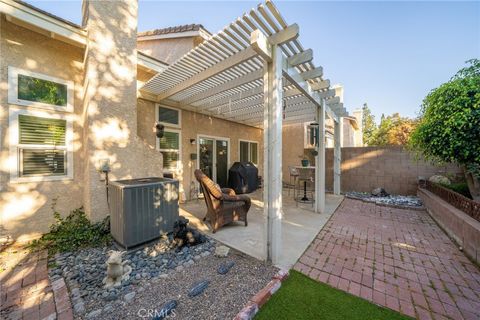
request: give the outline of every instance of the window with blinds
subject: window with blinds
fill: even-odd
[[[180,132],[166,129],[163,137],[159,139],[159,149],[163,156],[163,163],[164,169],[168,169],[173,170],[179,168],[180,154]]]
[[[67,171],[66,158],[67,160],[66,139],[66,129],[67,125],[66,120],[45,118],[19,114],[18,119],[19,140],[18,144],[19,160],[20,164],[19,169],[19,176],[51,176],[66,175]]]
[[[240,161],[243,162],[251,162],[255,164],[256,165],[258,165],[258,144],[257,142],[245,141],[240,141],[240,148],[239,153]]]

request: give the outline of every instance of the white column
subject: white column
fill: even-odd
[[[333,159],[334,163],[333,165],[334,183],[333,187],[334,191],[334,194],[339,195],[341,191],[341,134],[343,122],[341,116],[338,122],[334,121],[334,152]]]
[[[322,99],[322,106],[317,108],[317,121],[319,125],[318,129],[319,131],[317,151],[318,153],[316,157],[315,166],[315,190],[316,194],[315,201],[315,212],[324,213],[325,211],[325,101],[326,100]]]
[[[272,47],[272,57],[271,62],[267,62],[264,71],[264,180],[264,213],[266,217],[267,241],[267,259],[274,264],[278,264],[281,252],[282,232],[281,228],[282,212],[282,119],[283,113],[282,62],[283,56],[280,48],[276,45]]]

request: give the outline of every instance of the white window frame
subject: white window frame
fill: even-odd
[[[182,114],[181,109],[175,108],[161,104],[156,104],[155,111],[155,121],[159,123],[164,125],[166,127],[181,128],[182,118]],[[159,107],[160,107],[177,111],[178,113],[178,124],[175,124],[164,122],[159,121]]]
[[[257,162],[259,162],[259,152],[260,154],[259,147],[259,142],[257,141],[241,139],[239,139],[238,146],[238,158],[240,162],[241,157],[241,153],[240,155],[241,149],[241,142],[247,142],[248,144],[248,156],[249,162],[251,162],[256,166],[258,166],[258,163],[253,163],[255,162],[251,161],[251,144],[253,143],[257,144]]]
[[[163,171],[165,172],[174,173],[179,173],[181,169],[182,165],[182,133],[180,129],[165,128],[163,132],[171,132],[178,133],[179,135],[179,147],[178,151],[179,155],[176,168],[171,168],[163,167]],[[156,142],[157,150],[160,152],[175,152],[178,150],[174,149],[161,149],[160,146],[160,138],[156,137]]]
[[[69,114],[61,114],[32,109],[23,109],[11,107],[10,106],[9,115],[10,156],[11,161],[10,168],[10,182],[14,183],[31,182],[53,181],[72,180],[74,167],[73,164],[73,115]],[[66,150],[66,166],[67,174],[50,176],[46,175],[30,176],[20,176],[21,158],[19,150],[22,148],[40,149],[48,149],[51,147],[47,145],[23,145],[19,144],[19,115],[25,115],[45,118],[66,120],[65,147],[54,146],[57,149],[62,150]]]
[[[310,122],[305,122],[304,125],[304,149],[311,149],[316,148],[316,146],[311,144],[310,145],[309,136],[309,130]]]
[[[54,110],[66,112],[74,112],[74,82],[72,81],[59,78],[22,69],[10,66],[8,68],[8,103],[11,104],[46,109],[50,110]],[[59,106],[40,102],[24,100],[18,98],[18,74],[33,77],[44,80],[55,82],[67,86],[67,106]]]

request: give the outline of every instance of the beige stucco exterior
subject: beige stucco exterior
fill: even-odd
[[[195,180],[193,174],[194,169],[197,168],[197,160],[190,160],[190,155],[196,153],[198,158],[197,148],[198,136],[225,138],[229,139],[230,144],[229,149],[229,160],[228,167],[240,159],[239,154],[239,140],[245,140],[258,142],[258,162],[259,174],[262,175],[263,161],[263,130],[253,127],[216,118],[186,110],[181,110],[181,166],[179,170],[173,171],[175,177],[180,180],[181,198],[188,200],[191,198],[190,188]],[[144,99],[138,99],[138,133],[151,147],[157,147],[156,137],[154,133],[155,115],[155,103]],[[148,74],[142,72],[142,80],[148,79]],[[191,139],[196,140],[192,145]]]
[[[0,202],[1,236],[10,236],[18,240],[25,240],[36,237],[45,232],[53,222],[52,203],[56,204],[55,209],[64,215],[77,208],[84,207],[88,217],[97,222],[109,214],[106,194],[105,175],[98,170],[107,159],[110,165],[109,180],[164,175],[162,154],[157,150],[157,139],[153,128],[156,120],[156,103],[142,98],[137,98],[138,88],[156,73],[152,70],[138,64],[138,49],[155,58],[168,62],[173,61],[203,41],[201,36],[183,37],[176,39],[158,39],[150,41],[137,41],[137,1],[84,1],[84,14],[85,46],[74,46],[48,33],[22,27],[7,21],[4,14],[0,16],[1,43],[0,80],[0,143]],[[8,66],[10,66],[75,82],[73,112],[57,111],[44,111],[59,114],[67,114],[73,118],[73,176],[59,181],[24,182],[12,182],[9,175],[12,159],[9,142],[9,110],[35,108],[8,104]],[[239,159],[239,140],[258,142],[258,162],[259,174],[263,176],[263,130],[253,127],[185,110],[181,111],[181,164],[174,174],[180,181],[180,199],[191,199],[191,187],[195,186],[193,172],[198,166],[198,160],[190,160],[192,154],[198,154],[198,137],[209,137],[226,138],[229,142],[228,168]],[[304,125],[288,125],[283,128],[283,178],[288,181],[288,165],[300,165],[300,155],[305,154],[313,161],[311,154],[304,149]]]
[[[174,61],[188,52],[197,45],[203,40],[200,36],[196,37],[168,38],[164,39],[144,40],[139,39],[137,43],[138,50],[143,52],[148,55],[165,62],[169,64],[173,63]]]
[[[88,31],[85,59],[85,82],[84,111],[85,179],[84,204],[87,215],[94,221],[102,219],[109,213],[103,176],[98,170],[103,160],[108,159],[111,170],[109,174],[111,180],[162,175],[162,157],[142,139],[137,134],[137,53],[136,44],[138,7],[136,1],[114,2],[86,1],[84,5],[85,26]]]
[[[84,206],[88,216],[94,221],[104,218],[108,213],[104,176],[98,172],[99,160],[109,159],[111,165],[110,180],[162,175],[162,156],[137,136],[136,94],[137,90],[136,73],[137,69],[136,50],[136,2],[103,3],[94,1],[85,3],[89,14],[86,21],[88,30],[88,51],[8,22],[3,15],[1,19],[0,101],[1,147],[0,205],[1,237],[9,236],[19,241],[29,240],[47,231],[54,220],[52,204],[56,203],[55,210],[66,216],[71,210]],[[8,104],[8,66],[74,81],[74,113],[48,110],[44,113],[63,114],[73,117],[73,178],[57,181],[25,182],[19,183],[10,181],[10,166],[15,165],[10,151],[9,110],[17,109],[38,110],[38,108],[12,105]],[[139,161],[145,165],[138,166]],[[108,15],[113,19],[105,19]]]
[[[40,232],[46,231],[53,220],[51,205],[56,198],[56,209],[60,212],[65,213],[72,209],[82,206],[83,188],[83,136],[82,107],[83,73],[83,50],[8,22],[3,15],[0,21],[0,106],[0,124],[1,130],[0,141],[0,201],[1,227],[0,231],[2,235],[8,234],[20,240],[38,236]],[[12,164],[9,149],[9,109],[15,106],[7,103],[8,77],[8,65],[60,78],[74,81],[75,94],[73,115],[74,139],[73,143],[74,155],[74,167],[73,179],[60,181],[23,183],[10,183],[9,169]],[[23,106],[18,108],[33,109]]]
[[[109,159],[111,169],[109,180],[163,175],[162,154],[156,150],[157,143],[153,127],[155,120],[155,102],[137,98],[137,87],[155,74],[137,66],[136,17],[136,2],[115,3],[87,1],[84,8],[87,18],[84,22],[88,33],[86,50],[6,21],[5,16],[1,17],[0,103],[1,147],[0,203],[1,237],[9,236],[19,241],[29,240],[45,233],[54,221],[52,206],[64,216],[72,210],[83,206],[88,216],[95,221],[104,218],[108,213],[104,175],[97,170],[104,159]],[[9,105],[7,100],[8,84],[8,66],[74,81],[73,140],[73,178],[56,181],[12,183],[9,174],[11,162],[9,139],[9,110],[15,108],[36,109],[32,107]],[[197,152],[197,146],[189,141],[200,135],[227,137],[230,142],[229,166],[239,159],[239,139],[259,142],[258,152],[260,175],[263,167],[263,132],[259,129],[195,113],[190,111],[182,110],[181,169],[174,174],[180,180],[183,199],[189,197],[193,171],[198,164],[190,159],[190,154]],[[179,39],[177,46],[170,40],[164,52],[171,52],[171,56],[183,54],[201,41],[199,37]],[[57,114],[66,112],[48,111]],[[161,55],[156,50],[159,60]],[[113,19],[105,19],[108,15]]]

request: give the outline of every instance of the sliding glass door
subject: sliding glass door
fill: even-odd
[[[229,158],[229,139],[225,138],[205,136],[199,136],[198,141],[198,167],[205,174],[222,187],[227,187]]]

